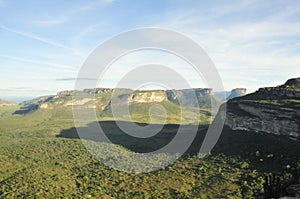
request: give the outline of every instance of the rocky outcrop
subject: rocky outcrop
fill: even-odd
[[[231,93],[227,99],[228,100],[232,99],[236,97],[240,97],[245,95],[247,91],[247,89],[243,88],[235,88],[237,89],[232,89]]]
[[[194,89],[172,90],[168,90],[166,91],[167,99],[172,102],[176,104],[180,104],[181,106],[196,107],[210,107],[213,105],[220,104],[220,99],[216,98],[213,93],[213,89],[209,88],[200,89],[202,88],[196,88]]]
[[[143,91],[141,92],[137,92],[131,95],[129,98],[128,102],[131,103],[152,103],[156,102],[159,103],[167,100],[167,96],[165,92],[163,91]]]
[[[217,91],[213,93],[214,95],[215,96],[221,100],[223,101],[227,100],[231,93],[231,91]]]
[[[300,99],[300,78],[294,78],[296,79],[291,79],[286,82],[285,84],[275,87],[269,87],[261,88],[257,91],[254,93],[250,95],[247,95],[246,98],[251,100],[254,99],[259,100],[263,99],[264,100],[274,100],[293,99]]]
[[[181,90],[165,90],[167,91],[160,90],[138,91],[132,92],[132,90],[125,90],[117,91],[114,95],[118,97],[117,101],[119,104],[130,103],[128,104],[147,103],[160,103],[166,101],[170,101],[174,103],[183,105],[184,106],[195,106],[197,105],[195,104],[200,102],[200,106],[203,105],[203,102],[208,103],[206,104],[210,103],[210,98],[213,98],[213,94],[212,89],[185,89]]]
[[[296,80],[290,80],[284,85],[275,87],[263,88],[252,94],[230,100],[227,103],[227,112],[225,124],[234,130],[252,130],[258,132],[270,133],[278,135],[286,135],[291,137],[300,139],[300,90],[296,89],[300,86],[300,81]],[[296,85],[291,83],[292,82],[296,83]]]
[[[53,109],[59,107],[69,107],[84,106],[90,108],[97,108],[102,110],[106,109],[106,107],[111,105],[113,100],[116,105],[134,104],[157,103],[161,103],[167,101],[183,106],[200,107],[210,107],[213,105],[220,105],[220,100],[215,97],[213,93],[212,89],[208,88],[201,89],[201,88],[194,89],[172,90],[151,90],[143,91],[139,90],[135,91],[128,89],[116,88],[118,89],[100,88],[96,88],[94,89],[86,89],[82,91],[71,91],[69,90],[60,92],[55,95],[51,96],[46,96],[37,98],[32,100],[26,101],[20,104],[22,108],[22,113],[25,113],[39,109]]]

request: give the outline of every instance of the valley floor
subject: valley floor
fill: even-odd
[[[286,195],[286,187],[295,182],[299,175],[300,160],[298,154],[300,143],[281,137],[234,131],[225,128],[219,141],[211,154],[202,159],[198,155],[199,145],[205,133],[206,125],[199,129],[198,136],[187,153],[173,164],[163,169],[148,173],[132,174],[114,170],[95,159],[85,148],[75,131],[71,112],[57,110],[50,113],[41,110],[23,115],[13,114],[19,107],[9,107],[0,109],[0,198],[251,198],[262,196],[264,191],[269,185],[264,184],[264,174],[272,173],[281,178],[281,184],[276,186],[280,195]],[[139,152],[146,152],[167,142],[167,137],[138,145],[126,144],[126,137],[115,136],[110,138],[118,145],[97,141],[103,150],[111,150],[114,146]],[[102,122],[110,129],[115,129],[113,122]],[[173,127],[176,131],[176,125],[169,125],[165,131],[172,132]],[[166,154],[160,158],[166,158]]]

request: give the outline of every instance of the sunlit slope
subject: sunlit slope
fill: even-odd
[[[197,97],[192,100],[188,98],[195,91],[191,90],[176,91],[181,98],[180,103],[177,96],[171,95],[169,91],[162,91],[158,90],[150,91],[134,91],[127,89],[98,89],[92,90],[76,91],[63,91],[54,96],[46,96],[24,102],[19,105],[23,108],[15,112],[18,114],[27,114],[37,112],[43,112],[58,117],[64,117],[72,112],[72,108],[91,109],[95,109],[98,117],[97,120],[121,120],[151,123],[159,123],[178,124],[199,123],[206,124],[211,122],[212,116],[215,113],[210,110],[212,105],[217,106],[221,103],[219,100],[205,90],[202,89],[198,91]],[[127,112],[124,112],[125,108],[127,108]]]

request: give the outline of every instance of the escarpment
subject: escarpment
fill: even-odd
[[[300,78],[288,80],[284,85],[273,87],[261,88],[257,91],[248,95],[230,100],[227,103],[227,112],[225,124],[234,130],[252,130],[258,132],[269,133],[279,135],[284,135],[300,139]]]

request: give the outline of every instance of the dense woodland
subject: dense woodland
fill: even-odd
[[[285,188],[289,185],[297,181],[299,176],[300,158],[294,155],[298,153],[300,143],[283,137],[246,132],[233,131],[225,128],[218,143],[212,152],[204,158],[200,158],[197,152],[199,144],[196,140],[185,155],[174,163],[165,168],[148,173],[135,174],[118,171],[111,168],[99,161],[88,152],[76,134],[74,127],[71,110],[61,109],[39,110],[24,114],[13,114],[19,109],[18,105],[8,107],[0,107],[0,198],[246,198],[263,197],[270,190],[268,194],[280,196],[286,195]],[[148,150],[155,146],[150,145],[146,148],[141,149],[139,145],[131,147],[115,139],[115,144],[92,140],[87,140],[100,146],[102,150],[110,150],[115,147],[133,151]],[[265,182],[272,175],[281,180],[277,183]],[[163,161],[171,154],[161,154],[159,158]],[[199,136],[205,131],[205,124],[199,131]],[[176,125],[167,127],[172,129],[176,129]],[[108,126],[107,129],[114,129],[114,126]],[[274,186],[277,191],[273,194]],[[112,122],[106,125],[114,125]]]

